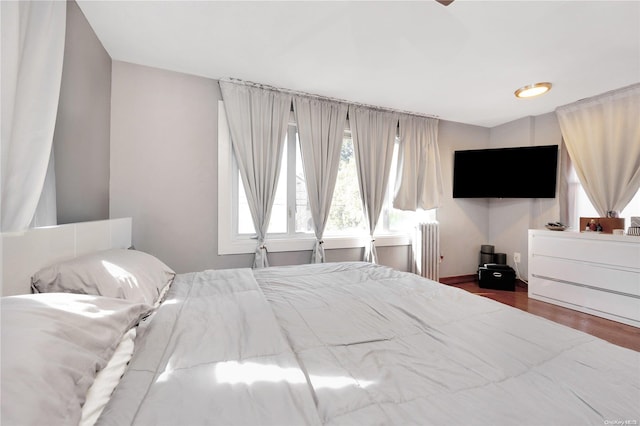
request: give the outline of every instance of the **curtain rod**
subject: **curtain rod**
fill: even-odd
[[[640,89],[640,83],[635,83],[621,88],[611,90],[600,94],[578,100],[569,104],[563,105],[556,108],[556,111],[564,109],[569,109],[581,106],[585,104],[602,101],[603,99],[620,96],[629,96],[632,92]]]
[[[330,97],[304,92],[281,88],[269,85],[229,77],[218,79],[221,81],[241,85],[259,88],[267,90],[315,99],[335,102],[345,104],[349,106],[353,106],[364,107],[380,111],[402,114],[425,118],[439,119],[438,116],[389,108],[355,102],[347,101],[342,99]]]

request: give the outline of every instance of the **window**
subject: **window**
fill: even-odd
[[[281,164],[281,168],[268,232],[269,236],[286,235],[293,236],[306,233],[313,236],[313,221],[308,202],[306,185],[299,142],[295,124],[293,122],[289,127]],[[356,160],[354,154],[353,142],[349,132],[345,132],[340,155],[340,163],[328,221],[325,231],[325,236],[334,236],[355,235],[367,232],[357,179]],[[395,145],[385,204],[381,213],[377,229],[381,233],[407,232],[414,222],[415,213],[397,210],[393,208],[392,202],[395,183],[395,170],[397,163],[398,144]],[[233,216],[238,218],[234,231],[239,235],[249,235],[255,232],[244,188],[234,159],[234,181],[232,191],[238,193],[238,198],[233,207],[239,212]]]
[[[298,137],[295,124],[290,124],[284,146],[279,177],[269,225],[267,232],[268,236],[307,233],[313,236],[313,225],[307,196],[306,185]],[[239,235],[255,235],[255,230],[248,203],[235,158],[234,157],[232,172],[234,176],[232,187],[233,194],[237,193],[232,207],[234,211],[234,232]]]
[[[357,179],[357,172],[353,144],[350,134],[346,131],[341,150],[340,164],[328,223],[325,232],[325,236],[340,234],[354,234],[367,232]],[[428,212],[411,212],[398,210],[393,208],[393,202],[399,145],[398,140],[396,139],[387,189],[385,203],[380,215],[376,230],[377,235],[405,233],[409,233],[417,221],[435,220],[435,209]]]
[[[340,160],[333,198],[325,231],[325,236],[345,234],[363,234],[367,231],[357,178],[357,170],[353,142],[349,133],[345,133],[341,147]]]
[[[310,250],[315,240],[311,215],[308,204],[304,173],[295,123],[290,119],[275,200],[268,229],[268,251],[285,251]],[[255,250],[255,231],[238,169],[232,154],[231,143],[223,103],[219,101],[218,172],[218,223],[219,237],[218,250],[219,254],[250,253]],[[327,226],[325,230],[325,249],[363,246],[368,236],[357,181],[357,174],[352,139],[346,130],[341,151],[339,170]],[[416,213],[399,211],[392,208],[397,152],[397,143],[388,186],[386,206],[381,214],[376,233],[376,245],[409,245],[409,231],[417,217]],[[428,215],[435,216],[433,211]]]
[[[569,177],[569,183],[570,189],[569,193],[575,194],[575,214],[572,220],[572,225],[574,228],[578,226],[580,217],[600,217],[595,208],[594,208],[578,178],[575,169],[571,168],[571,173]],[[634,197],[624,209],[619,213],[619,217],[627,219],[625,223],[627,227],[630,226],[630,222],[629,218],[632,216],[640,216],[640,191],[638,191]]]

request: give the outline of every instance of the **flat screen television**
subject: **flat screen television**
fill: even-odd
[[[453,198],[555,198],[556,190],[558,151],[558,145],[548,145],[505,148],[455,151],[454,156],[453,181]]]

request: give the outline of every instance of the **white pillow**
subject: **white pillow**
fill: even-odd
[[[172,269],[152,255],[140,251],[123,249],[111,249],[85,255],[41,269],[32,278],[32,288],[38,293],[63,292],[97,295],[120,298],[151,305],[156,304],[160,299],[164,289],[173,282],[175,273]]]
[[[88,295],[59,293],[2,297],[0,302],[2,315],[1,340],[1,374],[0,391],[1,397],[0,420],[1,425],[77,425],[81,417],[81,410],[89,388],[93,383],[98,371],[105,367],[125,333],[153,308],[148,305],[119,299]]]

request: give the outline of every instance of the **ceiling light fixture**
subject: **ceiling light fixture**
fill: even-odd
[[[514,92],[515,96],[519,98],[528,98],[538,96],[543,94],[547,92],[552,88],[552,84],[548,82],[543,82],[541,83],[537,83],[521,87]]]

